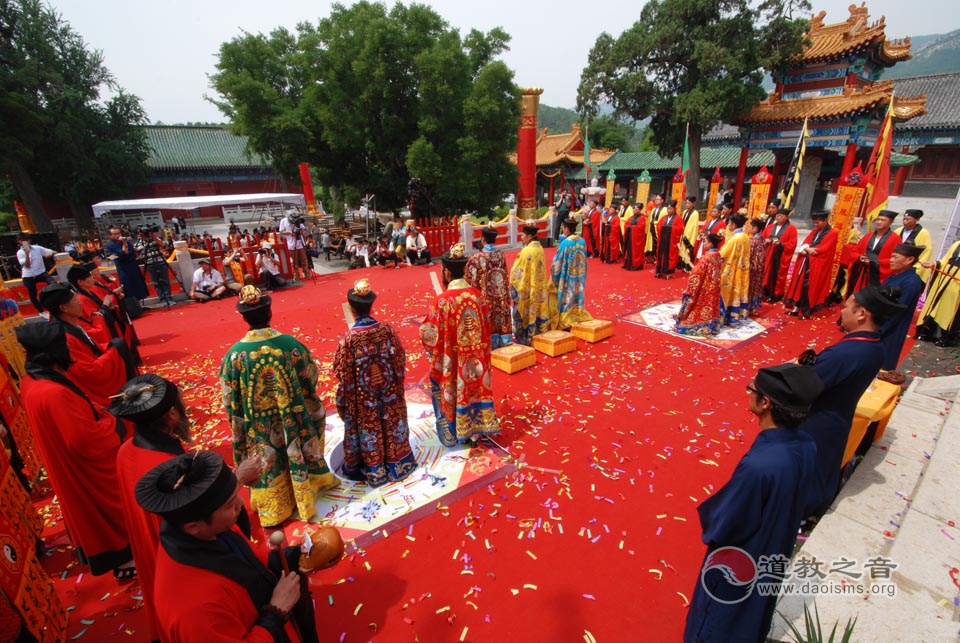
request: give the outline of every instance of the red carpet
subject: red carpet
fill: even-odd
[[[498,441],[522,462],[519,471],[395,533],[312,578],[322,641],[597,641],[678,640],[704,553],[695,506],[724,482],[758,430],[745,405],[745,386],[759,366],[790,360],[807,347],[822,348],[840,338],[833,311],[807,322],[785,317],[781,326],[733,351],[717,350],[633,324],[616,323],[612,338],[556,359],[538,354],[538,365],[512,376],[496,371],[494,384],[503,431]],[[423,387],[427,366],[416,332],[433,292],[428,274],[437,267],[350,271],[274,295],[274,327],[299,336],[322,364],[321,388],[329,410],[335,385],[329,370],[337,340],[346,327],[341,312],[347,289],[361,276],[368,276],[378,296],[373,315],[396,326],[409,353],[407,385]],[[148,369],[178,380],[184,386],[199,440],[228,453],[217,376],[221,355],[246,331],[230,300],[148,313],[136,323]],[[118,588],[112,579],[77,579],[76,564],[59,584],[65,603],[72,606],[70,637],[87,630],[80,640],[111,640],[118,631],[119,640],[147,641],[143,615],[130,589]],[[656,281],[651,272],[629,272],[591,260],[587,306],[596,318],[609,319],[678,297],[686,280]],[[48,560],[50,573],[59,579],[67,557],[58,554]],[[770,307],[769,316],[782,317],[781,307]]]

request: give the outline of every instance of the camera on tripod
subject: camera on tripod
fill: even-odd
[[[153,225],[142,225],[138,228],[138,232],[148,234],[150,233],[157,234],[160,232],[160,227],[155,224]]]

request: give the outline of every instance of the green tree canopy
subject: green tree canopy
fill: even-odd
[[[389,11],[383,4],[360,2],[349,7],[338,4],[315,25],[301,22],[293,33],[279,27],[268,35],[245,34],[222,45],[212,85],[221,97],[213,101],[232,122],[234,130],[248,136],[253,150],[270,156],[283,176],[294,177],[297,163],[308,161],[323,184],[336,188],[334,199],[345,188],[376,194],[379,205],[398,209],[405,201],[410,178],[419,178],[441,210],[486,209],[495,205],[501,193],[515,187],[517,171],[507,160],[507,154],[515,149],[519,116],[519,93],[510,70],[495,57],[505,50],[510,37],[499,28],[486,33],[472,29],[464,38],[428,6],[395,4]]]
[[[650,126],[656,145],[665,155],[681,152],[687,123],[690,133],[691,169],[686,182],[691,193],[699,192],[700,139],[704,132],[745,112],[767,96],[761,85],[764,70],[779,71],[791,57],[802,51],[808,25],[806,20],[792,18],[795,13],[810,11],[807,0],[765,0],[759,3],[742,0],[721,0],[714,2],[695,0],[650,0],[641,11],[639,20],[617,39],[604,32],[598,37],[582,75],[578,91],[578,111],[587,118],[596,115],[600,103],[609,103],[618,114],[638,120],[651,116]]]
[[[40,197],[67,202],[83,228],[91,225],[89,205],[93,201],[118,196],[143,177],[149,151],[142,125],[148,122],[137,98],[124,92],[105,68],[100,51],[88,49],[82,38],[58,15],[39,0],[0,0],[0,168],[9,176],[40,231],[53,229]],[[102,90],[114,95],[106,101],[101,99]]]

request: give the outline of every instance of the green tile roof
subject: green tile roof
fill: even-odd
[[[677,170],[680,166],[680,156],[676,155],[670,158],[665,158],[654,152],[622,152],[618,151],[598,167],[602,171],[640,171],[645,169],[650,171]],[[701,152],[701,170],[713,169],[718,166],[722,168],[735,168],[739,166],[740,147],[728,147],[714,148],[702,147]],[[760,151],[748,155],[747,166],[751,168],[759,168],[765,163],[771,168],[775,161],[774,153],[770,151]]]
[[[247,137],[232,134],[223,127],[211,126],[173,126],[151,125],[145,127],[148,143],[151,149],[151,153],[146,165],[153,170],[172,169],[190,169],[265,168],[271,166],[268,158],[247,151]]]

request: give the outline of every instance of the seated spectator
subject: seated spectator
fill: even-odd
[[[369,245],[366,239],[359,239],[351,249],[352,254],[351,259],[351,268],[370,267],[370,250]]]
[[[413,265],[433,265],[424,235],[418,231],[412,224],[408,224],[405,244],[407,259],[407,263]]]
[[[189,295],[191,299],[204,303],[208,302],[212,299],[220,299],[226,294],[227,290],[223,277],[217,270],[213,268],[209,258],[204,257],[199,260],[200,267],[194,272],[193,281]]]
[[[263,281],[266,288],[272,290],[280,289],[286,286],[286,282],[280,274],[280,269],[275,256],[269,243],[265,243],[259,250],[255,261],[260,277]]]
[[[244,273],[245,263],[245,255],[241,249],[236,248],[226,255],[223,260],[224,272],[224,282],[227,288],[236,295],[245,284],[245,277]]]
[[[382,234],[375,252],[378,264],[388,268],[388,263],[392,261],[395,269],[399,268],[400,259],[397,255],[394,244],[388,234]]]
[[[335,256],[341,258],[345,258],[346,246],[346,239],[342,236],[338,236],[333,239],[332,246]]]

